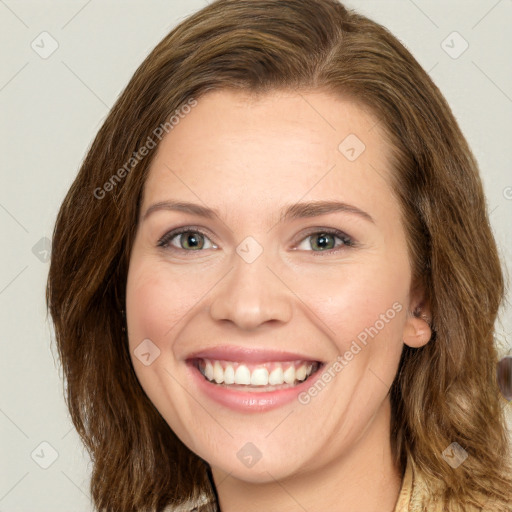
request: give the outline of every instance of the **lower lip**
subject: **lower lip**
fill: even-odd
[[[298,395],[311,387],[320,376],[323,365],[311,376],[301,383],[295,386],[283,389],[270,391],[266,392],[262,391],[249,392],[235,389],[213,383],[207,380],[194,364],[187,363],[190,373],[200,392],[216,402],[224,406],[239,412],[263,412],[274,409],[287,404],[298,398]]]

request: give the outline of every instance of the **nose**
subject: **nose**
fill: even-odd
[[[267,265],[268,262],[264,253],[250,264],[235,254],[233,268],[213,290],[214,297],[210,306],[210,316],[217,321],[231,322],[243,330],[251,331],[266,323],[277,322],[287,323],[291,318],[293,294],[280,277],[278,273]]]

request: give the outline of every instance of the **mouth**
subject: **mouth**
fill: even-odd
[[[294,387],[303,383],[317,373],[324,364],[320,361],[304,360],[282,361],[271,361],[254,363],[245,361],[234,361],[206,358],[194,358],[187,361],[198,370],[206,381],[219,387],[249,392],[270,392]]]

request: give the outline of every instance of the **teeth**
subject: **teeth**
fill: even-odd
[[[235,381],[235,373],[234,368],[230,365],[225,369],[224,374],[224,383],[227,384],[233,384]]]
[[[293,367],[289,367],[288,369],[284,371],[284,382],[290,384],[292,384],[295,380],[295,370]]]
[[[307,372],[307,370],[305,366],[303,365],[296,370],[295,375],[296,379],[300,381],[301,381],[305,380]]]
[[[212,381],[214,378],[214,372],[212,364],[208,361],[207,361],[204,374],[208,380]]]
[[[312,373],[318,369],[318,363],[299,361],[286,362],[282,363],[278,362],[272,362],[255,365],[241,363],[229,361],[213,361],[206,359],[200,359],[198,367],[202,374],[210,381],[218,384],[233,385],[231,384],[253,386],[276,386],[285,384],[292,385],[306,380]]]
[[[253,371],[251,375],[251,379],[250,383],[255,386],[260,385],[268,385],[268,381],[269,375],[268,370],[265,368],[258,368]]]
[[[248,368],[244,365],[240,365],[236,370],[235,375],[235,384],[243,384],[247,385],[251,383],[251,374]]]
[[[278,385],[283,383],[284,381],[284,375],[283,370],[281,367],[277,367],[270,373],[269,378],[269,384],[274,385]]]
[[[213,366],[213,375],[215,382],[220,383],[224,382],[224,372],[222,367],[218,361],[215,361],[214,365]]]

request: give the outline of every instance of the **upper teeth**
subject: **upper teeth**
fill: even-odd
[[[304,381],[313,371],[317,367],[317,363],[300,361],[290,362],[272,362],[254,365],[229,361],[225,361],[202,359],[199,362],[199,368],[202,374],[209,380],[217,383],[259,386],[289,384],[293,384],[297,381]]]

